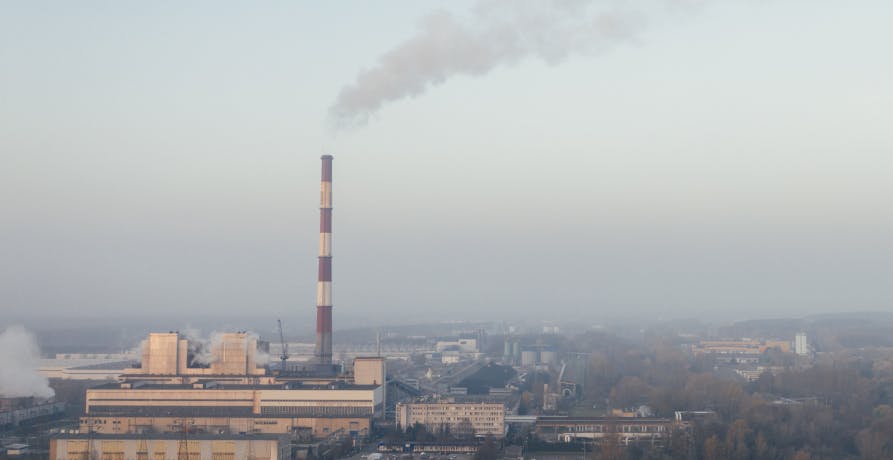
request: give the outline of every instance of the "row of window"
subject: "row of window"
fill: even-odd
[[[621,425],[619,431],[626,433],[633,433],[666,432],[666,425],[643,425]],[[605,425],[576,425],[574,426],[567,427],[567,431],[573,432],[588,433],[592,432],[599,433],[609,431]]]

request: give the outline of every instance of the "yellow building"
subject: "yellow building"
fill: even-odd
[[[282,460],[291,458],[291,450],[288,437],[272,435],[213,435],[203,434],[197,435],[167,434],[133,435],[60,434],[51,439],[49,459],[54,460],[229,460],[245,459],[266,460]]]
[[[692,350],[695,354],[739,354],[746,355],[748,354],[757,355],[765,353],[768,349],[777,349],[783,352],[790,352],[791,346],[790,341],[774,340],[765,340],[744,339],[740,340],[708,340],[700,341],[698,345],[694,346]]]
[[[441,402],[437,403],[397,403],[396,408],[397,426],[403,430],[418,423],[425,426],[429,431],[436,431],[448,427],[451,433],[469,434],[464,432],[469,425],[473,430],[473,434],[477,436],[486,436],[503,437],[505,432],[504,426],[505,406],[501,403],[466,403]]]

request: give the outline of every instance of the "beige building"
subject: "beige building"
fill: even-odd
[[[123,377],[161,383],[187,383],[209,378],[243,381],[249,378],[256,382],[266,375],[266,368],[257,366],[257,340],[252,336],[243,332],[215,334],[208,344],[191,343],[188,339],[176,332],[167,333],[151,333],[142,346],[141,367],[125,370]]]
[[[476,436],[486,436],[503,437],[505,432],[504,426],[505,406],[501,403],[466,403],[441,402],[437,403],[398,403],[396,407],[397,426],[403,430],[418,423],[433,431],[440,430],[447,426],[452,433],[462,433],[469,424]]]
[[[286,460],[291,458],[291,449],[287,437],[272,435],[201,435],[163,434],[141,435],[111,435],[61,434],[51,439],[49,459],[54,460],[230,460],[246,459],[265,460]]]
[[[144,344],[141,367],[124,373],[122,380],[86,390],[85,416],[80,421],[80,432],[110,434],[179,432],[187,424],[190,431],[201,433],[237,433],[300,434],[320,438],[339,432],[346,435],[368,437],[374,419],[384,416],[386,374],[384,358],[356,358],[353,374],[326,378],[267,375],[265,368],[256,366],[256,342],[250,335],[243,333],[220,334],[211,340],[210,349],[203,350],[176,333],[151,334]],[[195,355],[204,353],[200,360]]]
[[[81,420],[81,432],[109,433],[176,432],[183,419],[188,419],[192,429],[212,433],[224,432],[239,433],[272,433],[281,434],[306,432],[316,437],[323,437],[338,431],[357,436],[368,436],[372,419],[383,415],[383,387],[375,385],[359,385],[337,382],[326,386],[304,385],[293,383],[257,385],[219,384],[215,382],[197,383],[189,385],[155,384],[142,384],[125,382],[88,389],[86,395],[86,414]]]

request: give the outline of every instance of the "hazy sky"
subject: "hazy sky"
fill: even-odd
[[[0,1],[0,309],[17,314],[256,314],[282,317],[295,326],[314,315],[318,219],[319,155],[335,154],[334,321],[413,319],[424,315],[493,318],[505,313],[543,317],[617,314],[751,316],[803,315],[812,312],[893,309],[893,3],[885,0],[852,2],[821,0],[592,2],[595,8],[633,10],[634,30],[596,49],[550,62],[524,55],[480,75],[446,78],[420,95],[387,103],[362,127],[337,133],[326,118],[341,89],[419,31],[423,19],[438,9],[466,21],[476,1],[410,2],[89,2]]]

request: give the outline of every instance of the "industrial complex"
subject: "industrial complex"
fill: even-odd
[[[337,350],[333,343],[332,250],[333,230],[333,156],[321,157],[320,214],[315,340],[304,343],[287,343],[279,322],[279,341],[267,341],[248,331],[215,332],[208,338],[198,338],[190,331],[150,332],[137,351],[102,354],[66,353],[44,361],[38,371],[47,378],[82,386],[74,422],[53,430],[45,451],[51,460],[225,460],[336,459],[359,449],[384,453],[461,455],[473,453],[484,443],[538,445],[561,450],[594,447],[607,441],[622,446],[664,447],[675,433],[688,433],[694,419],[714,417],[714,410],[678,412],[674,418],[651,410],[644,383],[633,381],[625,389],[622,379],[606,399],[592,397],[593,364],[605,359],[572,347],[553,322],[524,330],[505,325],[468,324],[416,326],[409,332],[375,332],[373,343],[347,336]],[[753,382],[765,375],[784,371],[784,366],[762,365],[772,354],[805,356],[812,352],[804,333],[798,333],[795,342],[769,339],[702,340],[678,347],[680,352],[730,367],[740,379]],[[68,406],[59,400],[0,399],[0,426],[12,428],[61,416]],[[27,443],[6,443],[8,452],[27,452]]]
[[[387,375],[385,359],[378,356],[354,357],[351,370],[342,371],[341,364],[332,361],[332,155],[323,155],[322,160],[315,358],[312,362],[289,362],[287,352],[282,350],[282,364],[275,370],[260,364],[258,356],[263,353],[256,337],[246,332],[217,333],[209,342],[198,341],[178,332],[151,333],[143,343],[139,366],[123,369],[116,381],[86,389],[84,413],[77,429],[55,436],[51,445],[51,459],[56,460],[86,459],[94,451],[111,460],[137,458],[166,459],[187,451],[186,459],[246,458],[245,453],[251,450],[251,458],[277,459],[290,457],[289,442],[339,438],[352,439],[354,443],[368,438],[376,421],[384,418],[387,395]]]

